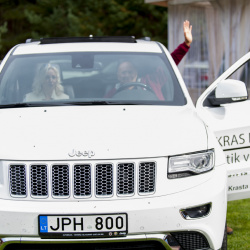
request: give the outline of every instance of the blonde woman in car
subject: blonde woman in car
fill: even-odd
[[[41,101],[48,101],[65,99],[69,99],[69,96],[64,93],[64,90],[62,85],[61,84],[60,76],[58,68],[54,65],[50,64],[45,64],[47,65],[42,66],[38,72],[34,80],[33,85],[33,91],[30,93],[26,94],[25,99],[24,97],[24,102]]]

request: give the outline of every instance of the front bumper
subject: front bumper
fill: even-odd
[[[3,238],[2,240],[2,244],[0,245],[0,249],[5,249],[12,245],[16,245],[15,246],[18,250],[18,246],[24,245],[29,246],[33,246],[32,250],[37,248],[35,246],[42,244],[46,244],[46,250],[50,246],[62,244],[64,245],[65,249],[73,249],[72,245],[85,244],[97,244],[101,245],[110,244],[116,244],[120,243],[124,246],[124,238],[106,239],[101,239],[95,240],[97,239],[79,240],[81,239],[74,240],[70,240],[48,239],[42,239],[38,237],[23,237],[17,238],[13,237],[15,238]],[[167,249],[171,250],[172,249],[166,238],[166,235],[162,234],[157,234],[149,235],[151,234],[147,234],[143,235],[133,235],[126,237],[126,242],[130,243],[135,242],[140,243],[138,242],[143,242],[146,244],[151,242],[155,242],[159,243],[162,247],[162,249]],[[158,245],[157,249],[160,246]]]
[[[185,232],[197,232],[205,237],[210,249],[219,249],[222,243],[226,218],[226,209],[227,205],[226,190],[226,176],[224,167],[220,167],[215,170],[212,178],[205,182],[193,188],[174,194],[149,198],[112,200],[84,201],[65,202],[59,201],[44,202],[40,201],[26,201],[0,200],[0,237],[3,241],[0,250],[13,243],[47,243],[51,242],[56,243],[77,243],[106,242],[147,241],[151,240],[160,242],[166,249],[170,249],[165,236],[172,233]],[[117,238],[73,239],[40,239],[38,232],[38,214],[102,214],[105,213],[128,213],[128,236]],[[187,220],[181,216],[180,209],[202,205],[201,204],[211,203],[212,207],[210,212],[207,216],[203,218]]]

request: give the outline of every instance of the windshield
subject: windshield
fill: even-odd
[[[165,55],[158,53],[110,53],[79,52],[75,53],[65,53],[43,54],[11,56],[0,75],[0,103],[1,107],[23,105],[63,105],[67,104],[71,105],[78,104],[128,104],[173,105],[185,105],[186,101],[172,68]]]

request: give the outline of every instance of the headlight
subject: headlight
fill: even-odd
[[[203,173],[211,170],[214,166],[214,150],[210,150],[202,152],[191,154],[176,156],[170,157],[169,159],[168,174],[168,178],[172,179],[186,177],[191,175]]]

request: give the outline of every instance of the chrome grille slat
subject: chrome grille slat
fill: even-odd
[[[48,195],[48,185],[47,166],[45,165],[32,165],[30,168],[30,177],[31,195],[34,197],[40,197],[40,198],[49,196]]]
[[[155,191],[155,163],[153,162],[142,162],[144,163],[140,163],[139,170],[139,193],[141,194],[154,193]]]
[[[120,163],[119,165],[118,163],[117,182],[117,191],[118,195],[133,195],[134,193],[134,164],[132,163]]]
[[[96,165],[96,175],[95,179],[96,183],[96,196],[112,196],[113,194],[113,166],[110,164],[100,164]]]
[[[78,198],[82,198],[80,197],[86,198],[91,197],[91,166],[86,164],[82,165],[75,165],[74,168],[74,196]]]
[[[26,192],[26,172],[25,165],[10,165],[9,171],[10,185],[10,192],[11,196],[16,197],[26,197],[27,193]]]
[[[24,198],[28,196],[32,198],[41,198],[45,199],[50,197],[60,199],[72,197],[75,198],[89,198],[94,197],[105,198],[109,198],[113,197],[114,193],[119,197],[123,197],[137,195],[151,195],[155,192],[156,164],[155,162],[146,162],[136,163],[122,162],[115,165],[111,163],[107,164],[66,164],[32,164],[29,166],[25,164],[9,164],[9,173],[10,195],[15,198]],[[137,179],[138,184],[135,183]],[[136,177],[138,171],[138,177]]]
[[[67,165],[53,165],[52,168],[52,193],[54,197],[68,197],[69,195],[69,166]]]

